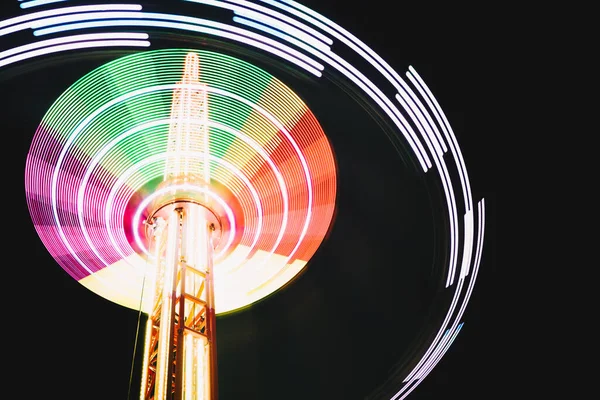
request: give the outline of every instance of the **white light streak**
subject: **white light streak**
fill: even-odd
[[[476,250],[474,266],[474,271],[473,275],[476,277],[481,259],[484,239],[485,223],[485,199],[482,199],[478,204],[478,234]]]
[[[422,145],[404,118],[387,97],[383,95],[382,91],[355,68],[340,57],[329,51],[327,55],[318,53],[314,49],[306,48],[304,49],[314,54],[337,69],[349,78],[371,97],[384,111],[402,132],[419,160],[425,173],[431,166],[431,162],[426,154]],[[265,1],[265,2],[284,9],[289,12],[316,25],[352,48],[360,54],[366,57],[367,56],[359,47],[348,41],[345,37],[326,25],[293,9],[281,5],[281,4]],[[272,15],[279,16],[279,14],[264,8],[260,11],[268,12]],[[383,73],[385,72],[381,67],[375,63],[374,66]],[[401,90],[400,86],[396,84],[399,90]]]
[[[142,9],[142,6],[138,4],[101,4],[99,5],[92,5],[71,7],[67,7],[37,12],[0,21],[0,28],[4,28],[13,25],[10,29],[0,29],[0,36],[30,28],[29,24],[19,24],[21,23],[34,20],[40,18],[63,14],[83,12],[96,11],[123,10],[121,11],[138,11]]]
[[[255,109],[272,123],[286,137],[296,153],[301,164],[305,179],[306,179],[308,199],[307,204],[307,213],[304,225],[300,235],[295,246],[286,258],[286,262],[290,260],[302,242],[306,234],[312,216],[313,202],[313,195],[312,180],[309,171],[307,162],[305,157],[298,145],[292,136],[288,128],[283,125],[279,120],[262,107],[249,101],[246,99],[231,93],[216,89],[213,89],[215,93],[225,93],[229,96]],[[274,248],[279,245],[283,237],[284,230],[283,227],[276,241],[277,244]],[[287,213],[286,217],[284,225],[287,225]],[[265,258],[265,262],[270,258]],[[269,257],[274,253],[271,252]]]
[[[484,237],[484,227],[485,223],[484,208],[484,204],[483,200],[479,203],[478,234],[478,241],[476,247],[479,258],[475,257],[475,261],[465,296],[456,317],[456,320],[460,320],[465,311],[471,295],[474,288],[479,269],[479,265],[481,257],[481,251],[483,243]]]
[[[457,327],[453,329],[452,335],[448,337],[444,346],[426,370],[422,372],[418,379],[422,380],[426,377],[442,358],[453,343],[464,325],[465,324],[461,322]]]
[[[462,184],[463,193],[463,197],[465,201],[465,207],[467,211],[472,209],[472,197],[468,176],[460,149],[457,144],[455,136],[449,123],[439,104],[426,84],[412,66],[409,66],[409,71],[407,71],[407,75],[409,78],[421,93],[423,97],[434,112],[446,136],[446,138],[451,147],[452,151]],[[415,78],[419,83],[415,82]],[[422,92],[425,91],[426,95]]]
[[[133,18],[121,20],[106,20],[60,25],[34,31],[34,35],[38,36],[70,30],[116,26],[139,26],[169,28],[179,30],[184,30],[213,35],[235,40],[271,53],[304,69],[318,77],[322,75],[323,66],[300,52],[276,41],[250,31],[224,24],[202,19],[165,14],[149,13],[123,13],[122,17]],[[81,16],[73,20],[87,19],[85,16]],[[152,20],[153,17],[166,20]],[[54,21],[46,21],[51,25]],[[181,22],[169,22],[171,21],[183,21]]]
[[[458,302],[464,281],[461,279],[459,279],[458,283],[448,310],[439,330],[435,337],[431,343],[428,349],[418,363],[404,380],[406,382],[415,379],[414,377],[421,369],[424,363],[426,363],[432,353],[437,348],[438,342],[442,336],[445,330],[448,325],[452,315],[453,314]]]
[[[413,121],[421,133],[431,153],[437,168],[443,188],[447,204],[449,220],[450,246],[449,274],[447,280],[446,287],[449,287],[450,276],[453,276],[456,268],[456,259],[458,251],[458,242],[456,237],[458,236],[458,223],[456,205],[452,181],[450,177],[445,163],[443,157],[437,153],[437,149],[432,148],[432,135],[424,135],[421,123],[414,117],[414,112],[419,112],[416,108],[408,106],[404,100],[411,100],[404,96],[404,99],[397,94],[396,98],[407,112],[411,115]]]
[[[204,4],[222,8],[229,9],[241,15],[244,15],[251,12],[250,9],[270,15],[300,29],[324,43],[330,45],[334,42],[332,39],[324,35],[318,31],[294,19],[265,7],[245,1],[230,0],[228,4],[218,0],[183,0],[190,2]],[[236,6],[229,3],[243,4],[245,7]]]
[[[366,90],[364,83],[358,83],[386,112],[402,131],[422,164],[424,171],[431,167],[431,162],[425,152],[422,145],[404,118],[388,99],[382,95],[381,91],[352,66],[336,55],[332,55],[339,63],[343,63],[364,81],[368,81],[370,88]],[[102,16],[106,18],[112,17],[116,14],[130,18],[149,18],[153,17],[179,20],[189,22],[209,24],[223,28],[228,28],[233,31],[237,29],[228,25],[193,18],[176,16],[168,14],[146,13],[92,13],[94,18],[98,18]],[[68,21],[73,21],[92,18],[91,14],[85,15],[72,15],[49,18],[42,21],[35,21],[34,27],[46,26]],[[77,26],[60,26],[36,31],[34,34],[40,35],[68,29],[81,29],[95,25],[75,24]],[[144,21],[141,25],[161,26],[184,29],[190,26],[180,25],[166,23],[162,21]],[[135,21],[103,21],[95,26],[128,25],[140,25]],[[248,36],[258,38],[269,44],[275,43],[280,46],[279,42],[275,42],[269,39],[245,30],[239,30]],[[304,61],[312,60],[285,45],[285,50],[300,57]],[[217,31],[212,32],[195,26],[191,30],[198,30],[226,37],[225,32]],[[318,76],[322,75],[309,67],[296,62],[295,63]],[[275,54],[294,62],[294,57],[268,50]],[[378,94],[383,98],[377,98]],[[321,71],[323,66],[319,65]]]
[[[419,128],[420,133],[424,138],[426,134],[435,149],[437,156],[442,157],[444,153],[439,143],[436,139],[430,127],[421,111],[417,106],[412,98],[403,90],[396,95],[396,99],[402,104],[404,109],[410,114],[413,121]]]
[[[260,144],[248,136],[240,133],[227,126],[213,122],[209,122],[210,125],[232,134],[247,144],[261,156],[268,164],[276,177],[283,200],[283,220],[287,220],[289,212],[289,198],[285,182],[281,173],[268,153],[264,150]],[[280,238],[275,243],[269,252],[274,253],[281,240]],[[259,232],[257,231],[256,236],[251,246],[251,247],[255,245],[259,236]],[[280,231],[278,238],[284,234],[283,228]],[[260,214],[262,217],[262,209]],[[287,225],[283,225],[282,228],[286,226]]]
[[[375,68],[399,91],[401,78],[380,56],[349,32],[334,22],[320,14],[294,1],[287,1],[263,0],[261,1],[283,10],[313,24],[337,39],[353,50],[362,57]],[[296,8],[288,7],[281,3],[289,4]]]
[[[439,354],[435,360],[423,373],[417,380],[413,381],[416,384],[409,386],[405,387],[389,400],[401,400],[407,397],[429,373],[441,359],[455,339],[464,324],[461,323],[449,339],[443,349]],[[445,335],[448,335],[450,331],[448,330]],[[398,398],[403,392],[405,392],[402,396]]]
[[[433,165],[423,146],[410,126],[404,117],[387,96],[365,76],[354,67],[343,59],[334,53],[330,53],[331,59],[324,55],[322,57],[351,80],[373,99],[382,109],[400,130],[418,158],[425,173]]]
[[[95,41],[91,41],[72,43],[46,47],[47,48],[32,51],[4,59],[5,60],[0,60],[0,68],[10,64],[30,58],[36,57],[49,54],[72,50],[87,49],[99,47],[116,47],[121,46],[128,47],[149,47],[151,43],[146,40],[97,40]]]
[[[460,273],[460,277],[464,278],[468,275],[471,262],[472,253],[473,249],[473,210],[469,210],[464,216],[464,231],[463,235],[464,239],[463,258]]]
[[[351,80],[370,96],[386,113],[389,117],[403,133],[406,139],[420,162],[425,173],[432,166],[431,162],[418,138],[406,120],[389,99],[384,95],[380,89],[371,82],[368,78],[346,61],[331,51],[327,54],[320,53],[317,49],[304,45],[302,47],[307,51],[318,57],[339,71]],[[257,28],[265,30],[270,28],[254,24]],[[284,39],[287,39],[284,35],[278,35]]]
[[[414,380],[422,380],[431,370],[437,363],[441,357],[446,351],[452,342],[455,336],[453,333],[451,336],[450,332],[456,333],[456,324],[458,320],[456,320],[450,328],[448,328],[440,341],[436,347],[435,351],[430,356],[427,361],[417,374],[415,375]]]
[[[431,101],[430,97],[426,94],[424,90],[428,88],[422,80],[418,83],[415,77],[416,76],[407,71],[407,75],[409,79],[417,89],[421,95],[425,100],[429,106],[429,107],[435,114],[436,118],[446,134],[446,137],[450,143],[450,140],[447,133],[440,119],[437,111]],[[448,287],[454,283],[456,267],[456,261],[451,263],[451,267],[447,278],[446,287]],[[471,200],[466,198],[467,194],[463,183],[462,187],[466,210],[469,210],[468,204],[470,204]],[[457,155],[451,142],[452,149],[451,151],[454,157],[455,161],[457,160]],[[459,165],[457,165],[457,168],[461,177],[462,177],[461,169]],[[433,97],[430,91],[429,96]],[[415,68],[409,67],[413,70]],[[461,183],[465,182],[461,180]],[[451,194],[454,196],[454,193]]]
[[[66,1],[67,0],[35,0],[31,1],[23,2],[20,5],[21,8],[24,9],[54,3]]]
[[[86,34],[69,36],[35,42],[33,43],[17,47],[1,52],[0,53],[0,60],[13,55],[33,50],[58,44],[83,41],[101,40],[120,39],[142,39],[140,40],[148,39],[148,34],[142,33],[114,32],[116,33],[108,33]]]
[[[409,144],[412,148],[422,167],[425,173],[431,167],[431,163],[421,144],[408,124],[392,103],[382,94],[381,90],[374,85],[362,74],[344,60],[332,53],[328,54],[337,59],[335,65],[322,54],[316,54],[324,61],[328,62],[343,73],[368,94],[386,113],[403,133]],[[328,26],[312,18],[293,9],[274,2],[266,1],[265,2],[274,6],[280,8],[312,23],[348,45],[364,57],[369,57],[366,53],[342,35]],[[236,2],[261,11],[274,17],[281,19],[282,14],[273,11],[263,7],[253,5],[249,2],[239,2],[235,0],[231,0],[231,2]],[[214,1],[209,3],[216,6],[233,9],[229,4]],[[381,66],[374,62],[371,63],[382,73],[389,77],[389,76]],[[348,71],[338,65],[343,64],[354,72],[358,78],[352,76]],[[195,0],[190,1],[209,4],[206,0],[197,1]],[[305,47],[305,50],[315,54],[315,51]],[[321,18],[334,25],[332,22],[322,17]],[[396,82],[395,86],[400,90],[400,86]],[[368,85],[369,89],[365,89]]]
[[[474,287],[479,268],[481,257],[484,238],[485,222],[485,204],[483,198],[479,204],[478,227],[478,237],[476,249],[476,253],[474,266],[466,293],[456,316],[455,321],[450,329],[454,329],[464,313]],[[437,342],[439,338],[441,330],[434,340],[432,344],[424,356],[410,374],[403,380],[406,382],[412,379],[417,379],[427,373],[431,370],[432,361],[430,355],[432,350],[438,346],[443,345],[444,340],[438,344]],[[451,305],[447,315],[442,325],[442,328],[446,326],[450,316],[453,312],[455,308],[459,293],[461,292],[464,280],[461,277]],[[406,387],[398,392],[398,394],[402,393]]]
[[[422,112],[422,114],[427,120],[428,124],[435,134],[437,141],[442,148],[443,153],[447,152],[447,147],[440,133],[429,112],[425,108],[423,104],[410,87],[404,80],[400,79],[399,81],[402,86]]]
[[[307,34],[289,25],[274,18],[262,15],[262,14],[250,11],[247,12],[243,11],[235,12],[236,15],[258,22],[271,27],[277,30],[281,33],[295,38],[323,51],[330,51],[330,47],[327,45]],[[234,16],[234,21],[237,19]]]

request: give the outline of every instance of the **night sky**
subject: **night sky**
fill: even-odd
[[[411,345],[419,341],[437,315],[432,306],[439,278],[430,267],[433,249],[429,239],[440,227],[434,224],[432,213],[427,181],[415,176],[411,159],[399,160],[383,134],[379,116],[369,114],[369,108],[343,90],[344,85],[334,77],[324,83],[331,97],[322,97],[315,83],[282,71],[281,79],[294,88],[311,108],[330,137],[337,159],[340,179],[338,212],[328,237],[300,277],[288,287],[244,311],[217,318],[220,399],[338,399],[342,400],[379,399],[374,393],[398,362],[409,362]],[[4,265],[7,272],[5,339],[9,352],[9,374],[23,394],[14,398],[115,399],[138,399],[140,364],[135,365],[130,389],[131,362],[136,339],[141,340],[144,332],[138,330],[140,314],[107,301],[76,282],[53,260],[34,230],[25,201],[23,172],[28,149],[38,123],[57,96],[91,67],[111,54],[79,61],[74,56],[46,65],[42,71],[32,63],[0,72],[1,118],[5,144],[7,180],[3,203],[11,226]],[[496,320],[499,293],[495,283],[495,184],[496,162],[492,110],[494,68],[484,54],[492,42],[487,40],[484,18],[471,17],[478,12],[453,4],[421,3],[408,5],[381,0],[344,2],[311,0],[302,3],[327,16],[362,40],[401,74],[412,64],[430,87],[452,125],[468,169],[475,203],[485,197],[487,217],[483,258],[474,292],[463,317],[464,327],[440,363],[407,399],[499,399],[507,370],[500,367],[498,344],[505,324]],[[19,13],[17,0],[2,1],[0,19]],[[0,36],[0,53],[12,43]],[[264,68],[269,68],[268,59],[252,60]],[[366,141],[365,132],[380,131]],[[285,69],[274,64],[272,74]]]

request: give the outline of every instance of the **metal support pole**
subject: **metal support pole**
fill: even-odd
[[[207,238],[206,242],[207,246],[206,250],[207,268],[206,286],[207,296],[207,330],[209,342],[210,388],[211,388],[210,392],[211,400],[217,400],[218,396],[217,354],[216,331],[216,318],[215,307],[214,288],[213,255],[214,248],[213,246],[212,233],[215,228],[211,223],[207,230]]]
[[[166,241],[163,252],[156,252],[157,276],[155,287],[155,302],[147,333],[142,400],[217,400],[218,394],[216,339],[216,320],[214,290],[213,251],[214,253],[213,234],[216,225],[208,218],[210,211],[197,203],[182,201],[157,210],[157,214],[168,216]],[[158,243],[154,243],[155,248],[160,247]]]

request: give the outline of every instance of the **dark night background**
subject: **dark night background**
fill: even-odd
[[[220,399],[306,399],[375,400],[374,391],[384,382],[396,363],[410,362],[410,346],[428,334],[440,314],[433,304],[438,297],[439,270],[417,268],[393,269],[393,265],[425,265],[433,259],[436,246],[427,238],[436,233],[437,193],[428,191],[426,179],[414,178],[412,160],[401,159],[392,151],[378,121],[330,80],[331,98],[314,95],[316,85],[292,74],[281,77],[304,98],[331,137],[340,173],[338,213],[328,238],[300,277],[283,290],[240,313],[217,318]],[[127,400],[133,351],[139,314],[100,298],[69,277],[47,252],[31,225],[23,188],[23,169],[31,138],[42,116],[59,94],[94,63],[101,63],[101,59],[77,60],[69,56],[62,63],[49,63],[44,71],[13,68],[0,72],[1,122],[6,146],[20,146],[3,159],[9,180],[4,194],[5,210],[15,231],[9,231],[5,303],[9,315],[3,324],[14,383],[24,394],[13,398],[100,399]],[[507,378],[499,343],[505,322],[497,321],[499,291],[496,285],[495,223],[496,139],[492,109],[494,67],[485,55],[494,45],[485,22],[489,15],[452,4],[391,2],[380,0],[365,2],[305,1],[301,2],[338,23],[368,45],[401,74],[412,64],[433,92],[453,127],[470,177],[474,203],[486,198],[486,228],[483,255],[477,282],[463,318],[465,325],[443,359],[407,399],[497,399]],[[17,0],[1,2],[0,20],[19,13]],[[134,372],[130,399],[138,399],[139,373]],[[365,142],[364,132],[379,129],[378,135]],[[7,46],[6,38],[0,38],[0,52]],[[157,1],[143,3],[161,7]],[[430,223],[421,226],[422,217]]]

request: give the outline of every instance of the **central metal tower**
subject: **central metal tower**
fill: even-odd
[[[207,86],[199,81],[199,59],[197,54],[191,52],[186,56],[183,76],[173,94],[164,176],[161,188],[169,188],[166,194],[152,204],[146,224],[146,232],[156,269],[156,278],[152,294],[152,308],[147,321],[142,378],[141,400],[217,400],[217,373],[213,254],[221,229],[220,218],[210,208],[207,194],[210,184]],[[194,191],[185,189],[194,186]]]

